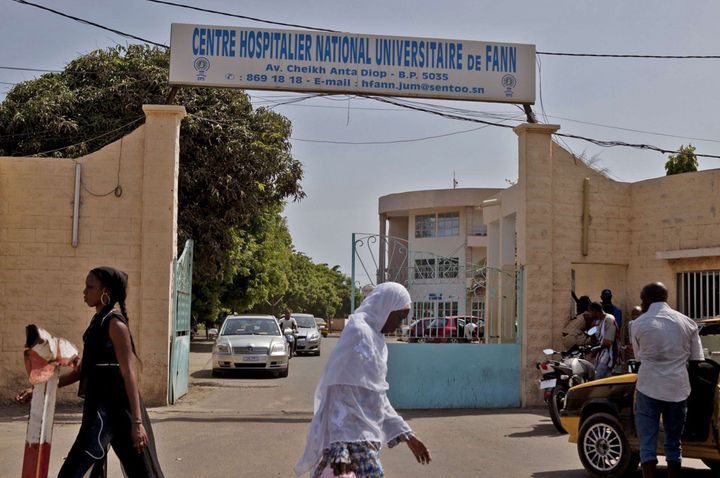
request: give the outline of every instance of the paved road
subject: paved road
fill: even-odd
[[[192,386],[189,394],[176,406],[151,410],[161,463],[168,478],[257,477],[292,477],[292,466],[302,451],[307,427],[312,415],[312,393],[336,338],[323,340],[323,354],[319,357],[299,357],[292,360],[290,377],[282,379],[242,376],[218,379],[211,377],[209,369],[209,344],[194,344],[191,359]],[[544,411],[510,410],[456,410],[452,411],[410,411],[403,413],[413,429],[430,446],[434,462],[425,468],[417,464],[405,445],[382,453],[387,477],[425,477],[574,478],[587,477],[578,460],[574,445],[568,444],[565,436],[557,435]],[[26,421],[26,407],[9,407],[0,412],[0,478],[19,476]],[[55,430],[50,476],[56,476],[63,456],[69,449],[79,425],[79,414],[64,412],[59,414]],[[687,460],[694,470],[687,474],[687,478],[711,478],[711,473],[699,461]],[[111,453],[110,477],[121,476],[115,458]]]

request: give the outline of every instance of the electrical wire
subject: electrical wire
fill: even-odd
[[[19,4],[30,6],[47,11],[83,24],[96,27],[116,34],[125,37],[137,40],[167,49],[169,48],[166,44],[159,43],[134,35],[87,20],[77,17],[40,5],[24,0],[11,0]]]
[[[549,52],[542,51],[536,51],[537,55],[555,56],[578,57],[607,58],[622,58],[645,59],[720,59],[720,55],[656,55],[634,54],[612,54],[590,53]]]
[[[666,154],[673,154],[678,152],[674,150],[669,150],[652,145],[640,143],[631,143],[620,141],[614,141],[600,140],[583,136],[565,133],[554,133],[556,136],[585,141],[601,147],[626,147],[644,150],[648,150]],[[475,118],[464,117],[459,115],[424,109],[416,106],[403,104],[394,99],[372,96],[369,97],[378,101],[416,110],[423,111],[443,117],[457,120],[475,122],[505,128],[514,128],[514,126],[491,122]],[[696,153],[695,156],[700,157],[716,159],[720,159],[720,155],[713,155]]]
[[[295,137],[290,138],[295,141],[314,143],[334,144],[341,145],[381,145],[418,142],[423,141],[436,139],[473,132],[489,127],[489,125],[484,125],[479,127],[465,130],[458,131],[437,135],[406,139],[382,141],[345,141],[323,140],[299,138]]]
[[[83,140],[73,144],[58,148],[50,150],[40,152],[30,155],[30,157],[35,157],[55,152],[64,150],[81,144],[90,142],[112,134],[116,132],[124,129],[144,119],[144,115],[143,115],[119,127],[94,137]]]
[[[148,2],[198,11],[208,13],[249,20],[257,22],[281,26],[293,27],[305,29],[329,32],[339,32],[336,30],[322,28],[290,23],[269,20],[243,15],[236,14],[215,10],[208,9],[194,6],[161,0],[147,0]]]

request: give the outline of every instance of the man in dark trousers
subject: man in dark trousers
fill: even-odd
[[[660,282],[646,285],[641,293],[643,315],[634,320],[630,329],[631,339],[636,358],[641,362],[636,385],[636,426],[640,444],[640,456],[644,478],[654,478],[657,464],[656,452],[660,417],[662,416],[665,436],[665,454],[668,467],[668,478],[678,478],[681,472],[681,438],[687,411],[686,402],[691,390],[687,366],[690,361],[704,361],[704,356],[698,328],[693,320],[674,310],[666,303],[668,295],[666,287]]]

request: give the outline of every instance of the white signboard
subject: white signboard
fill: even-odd
[[[535,100],[535,45],[488,42],[383,36],[326,32],[173,24],[171,36],[170,85],[230,87],[288,91],[399,96],[533,104]]]

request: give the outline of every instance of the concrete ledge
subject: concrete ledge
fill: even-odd
[[[720,247],[714,247],[710,248],[684,249],[668,251],[656,251],[656,259],[663,259],[667,260],[674,259],[695,258],[702,257],[716,257],[720,256]]]
[[[390,385],[388,396],[394,407],[401,409],[497,408],[507,408],[520,407],[520,344],[388,344],[389,359],[387,379]]]

